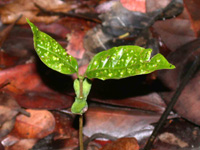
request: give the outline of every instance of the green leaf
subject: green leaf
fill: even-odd
[[[86,99],[87,98],[83,98],[81,99],[76,97],[75,100],[75,101],[72,106],[71,108],[71,112],[75,114],[82,114],[87,111],[88,107],[88,105]]]
[[[87,112],[88,105],[86,99],[87,101],[87,97],[91,89],[91,82],[88,78],[84,78],[83,80],[82,91],[83,89],[83,97],[80,96],[80,80],[78,79],[77,78],[74,82],[74,88],[76,96],[75,100],[71,108],[71,112],[77,114],[83,114],[86,110]]]
[[[85,78],[83,82],[83,93],[84,97],[86,97],[87,98],[90,92],[91,88],[92,85],[90,80],[87,78]]]
[[[86,98],[87,98],[88,95],[91,89],[91,85],[92,85],[90,80],[86,78],[84,78],[83,81],[83,97]],[[79,79],[75,79],[77,80],[74,80],[74,87],[75,93],[77,97],[80,97],[80,83]]]
[[[80,97],[80,83],[79,79],[75,79],[74,82],[73,87],[74,85],[74,90],[77,97]]]
[[[89,65],[86,71],[86,74],[89,79],[93,78],[97,78],[102,80],[109,79],[117,79],[124,78],[137,75],[146,74],[150,73],[156,70],[165,69],[173,69],[176,67],[175,66],[169,63],[165,58],[165,57],[160,54],[155,55],[151,60],[150,58],[152,50],[150,49],[145,49],[141,47],[137,46],[118,46],[120,47],[115,47],[110,49],[106,51],[101,52],[94,56]]]
[[[36,26],[27,19],[27,21],[31,28],[33,33],[34,39],[34,46],[37,53],[40,58],[44,64],[45,64],[50,68],[64,74],[70,74],[77,73],[78,71],[78,64],[76,59],[70,55],[68,55],[65,49],[55,40],[51,37],[45,33],[40,31]]]

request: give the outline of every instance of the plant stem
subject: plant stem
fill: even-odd
[[[79,77],[80,87],[80,98],[79,96],[80,99],[84,97],[83,92],[83,78],[81,77]]]
[[[84,150],[83,141],[83,131],[82,133],[83,129],[83,115],[79,115],[79,142],[80,150]]]
[[[171,99],[171,100],[166,109],[162,115],[160,119],[148,141],[143,150],[150,150],[153,143],[155,139],[156,138],[159,131],[161,129],[165,122],[171,110],[172,110],[178,99],[178,98],[185,87],[191,78],[192,76],[199,66],[200,62],[200,58],[199,58],[200,56],[198,56],[184,77],[182,81],[175,92],[175,93]]]
[[[81,115],[83,114],[79,115],[79,142],[80,150],[84,150],[83,141],[83,115]],[[79,96],[80,99],[84,97],[83,94],[83,77],[79,77],[80,87],[80,96],[79,94],[80,98]]]

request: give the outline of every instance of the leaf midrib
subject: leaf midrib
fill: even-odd
[[[101,70],[99,71],[103,70],[107,70],[111,69],[112,70],[123,69],[130,68],[134,66],[136,66],[136,64],[135,64],[133,65],[132,65],[128,67],[126,67],[128,66],[124,67],[110,68],[102,68],[89,71],[87,72],[94,72],[98,70]],[[145,63],[146,63],[146,62],[145,61]],[[144,63],[143,62],[143,64],[144,64]]]
[[[132,67],[137,65],[138,64],[134,64],[132,65],[127,67],[123,67],[111,68],[102,68],[89,71],[87,73],[95,72],[105,70],[114,70],[123,69],[132,68]],[[147,61],[141,64],[145,64],[146,63],[147,64],[151,62],[152,61]],[[165,65],[158,65],[161,67],[167,66]],[[154,71],[153,69],[152,72]],[[147,71],[149,71],[148,69]]]

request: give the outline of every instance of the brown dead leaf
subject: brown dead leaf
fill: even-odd
[[[134,138],[121,138],[117,140],[109,144],[108,144],[99,150],[139,150],[139,146],[136,139]]]
[[[86,119],[86,123],[83,130],[84,135],[90,137],[94,134],[99,133],[107,134],[116,137],[123,137],[128,135],[136,137],[139,137],[139,132],[148,128],[149,130],[147,131],[150,131],[145,133],[144,132],[143,137],[148,136],[152,129],[151,123],[157,122],[159,118],[160,115],[154,113],[152,114],[146,113],[142,111],[136,110],[125,110],[118,108],[106,107],[100,106],[90,105],[90,109],[85,113]]]
[[[0,50],[0,70],[13,66],[18,59],[17,57],[13,56],[11,56],[7,54],[2,50]]]
[[[164,132],[166,133],[162,133],[162,134],[158,136],[159,140],[161,140],[161,141],[169,144],[176,145],[182,148],[184,148],[188,146],[189,146],[188,143],[185,142],[180,139],[173,134],[174,133]]]
[[[0,143],[0,150],[5,150],[3,145]]]
[[[147,0],[146,2],[146,6],[147,12],[152,12],[162,8],[164,8],[172,1],[170,0],[161,0],[163,1],[157,0]]]
[[[199,10],[200,7],[199,2],[198,0],[184,0],[184,6],[185,8],[182,14],[175,18],[165,20],[165,18],[163,18],[163,21],[157,21],[153,26],[154,30],[159,34],[162,40],[170,50],[174,51],[178,48],[189,42],[193,41],[195,39],[199,36],[199,29],[200,31],[199,24],[200,24],[199,21],[200,17],[199,13],[195,13]]]
[[[84,37],[88,30],[95,26],[95,23],[87,21],[83,19],[73,18],[66,17],[59,20],[57,24],[58,24],[63,27],[64,27],[67,32],[68,30],[67,39],[69,42],[67,48],[66,48],[68,53],[70,54],[74,57],[79,58],[77,59],[82,59],[85,52],[85,47],[84,49],[83,41]],[[64,32],[62,31],[61,35],[63,35]],[[64,36],[66,37],[66,33]]]
[[[28,150],[32,148],[37,141],[36,139],[22,139],[15,144],[11,146],[6,148],[6,150]]]
[[[84,55],[85,50],[83,46],[83,39],[85,34],[86,33],[82,31],[79,31],[71,33],[69,43],[67,47],[67,52],[71,55],[79,59],[83,58],[83,53]]]
[[[164,110],[166,106],[164,102],[161,98],[157,93],[152,93],[145,95],[141,96],[137,96],[129,98],[124,98],[119,100],[117,99],[103,99],[91,98],[92,101],[96,101],[102,103],[109,104],[117,106],[122,106],[127,107],[136,108],[149,111],[153,111],[158,113],[162,113]]]
[[[159,131],[159,134],[156,141],[154,143],[154,150],[199,150],[200,146],[200,127],[190,122],[183,119],[176,119],[178,118],[171,120],[164,125],[161,131]],[[144,146],[140,145],[142,149],[142,147]]]
[[[55,137],[53,138],[56,140],[69,139],[74,137],[78,137],[78,133],[77,130],[74,129],[73,126],[74,117],[64,114],[65,113],[55,112],[54,111],[52,112],[55,118],[56,122],[56,124],[54,132],[57,133]]]
[[[162,98],[154,91],[164,91],[166,90],[158,80],[156,80],[149,84],[146,83],[146,76],[136,76],[138,77],[134,77],[118,80],[109,80],[105,81],[95,80],[93,82],[93,86],[90,94],[90,98],[92,101],[96,101],[101,103],[124,107],[133,108],[137,108],[139,109],[161,113],[164,111],[166,105]]]
[[[122,2],[123,7],[124,7],[129,10],[134,11],[142,12],[145,13],[146,11],[146,0],[120,0],[121,4]]]
[[[2,124],[0,130],[0,138],[4,137],[5,136],[10,133],[14,126],[15,122],[15,118],[12,119],[7,121]]]
[[[15,125],[14,130],[14,132],[18,133],[18,135],[22,138],[42,138],[48,135],[54,131],[55,125],[55,119],[54,117],[49,111],[45,110],[33,110],[29,109],[27,110],[31,115],[31,117],[27,117],[23,115],[21,115],[17,116]]]
[[[160,93],[164,100],[168,103],[169,103],[176,90],[176,89],[180,84],[181,83],[183,78],[193,63],[197,58],[196,57],[200,55],[200,39],[198,39],[191,42],[189,43],[184,45],[168,56],[168,58],[169,62],[175,65],[176,69],[172,70],[160,71],[158,75],[158,76],[162,81],[170,90],[171,91],[165,91],[161,93]],[[200,125],[199,111],[200,103],[199,83],[200,77],[200,71],[198,70],[193,76],[183,90],[178,99],[175,106],[174,105],[174,110],[181,116],[188,119],[189,120],[194,123]]]
[[[14,22],[10,25],[3,29],[4,30],[0,32],[0,48],[1,48],[4,41],[5,41],[9,34],[16,22],[17,21]],[[20,15],[20,17],[21,17],[21,16]],[[18,19],[17,18],[17,20],[18,20]]]
[[[60,12],[67,12],[72,9],[71,5],[74,3],[71,1],[68,2],[60,0],[45,0],[47,1],[35,0],[31,1],[27,0],[15,0],[10,3],[5,5],[1,7],[0,11],[1,17],[1,19],[4,24],[8,24],[14,22],[18,16],[23,15],[23,17],[19,20],[18,24],[26,24],[26,18],[34,22],[41,22],[50,23],[58,19],[58,16],[37,16],[40,11],[35,5],[35,4],[41,7],[46,9],[47,11],[51,11],[55,12],[59,11]]]
[[[47,87],[41,86],[41,79],[39,83],[38,80],[39,79],[40,79],[39,75],[33,72],[36,72],[36,69],[34,64],[28,64],[26,65],[19,65],[15,67],[1,71],[0,74],[0,84],[1,84],[6,81],[9,81],[10,83],[10,85],[5,88],[8,88],[8,90],[10,86],[13,86],[20,90],[31,90],[35,88],[37,89],[35,90],[42,91],[47,90]],[[29,86],[26,85],[28,84]],[[20,73],[19,71],[20,69]],[[42,88],[39,88],[40,87]]]
[[[21,107],[30,108],[44,108],[51,109],[62,108],[66,108],[70,107],[73,101],[73,97],[63,94],[62,94],[53,90],[46,85],[39,74],[35,65],[33,64],[28,64],[24,65],[19,65],[15,67],[3,70],[0,73],[0,85],[2,84],[6,81],[10,83],[9,85],[5,86],[2,90],[9,92],[16,100]],[[46,83],[49,82],[48,83],[52,82],[52,78],[62,80],[62,84],[65,80],[64,85],[66,81],[67,84],[68,79],[66,79],[66,76],[58,76],[58,79],[54,77],[59,74],[56,74],[48,75],[48,77],[47,78],[45,73],[45,78],[46,80],[49,76],[50,77]],[[55,88],[56,84],[58,84],[60,88],[61,84],[62,85],[60,81],[57,80],[52,83]],[[43,73],[45,72],[43,68]]]
[[[73,150],[77,147],[78,143],[78,138],[68,138],[55,140],[52,136],[53,135],[50,135],[40,140],[33,146],[31,150],[66,150],[64,149],[69,150]]]
[[[195,33],[195,35],[199,37],[200,35],[200,20],[199,22],[200,18],[200,14],[196,12],[198,12],[200,8],[200,1],[198,0],[184,0],[185,6],[189,14],[192,25],[192,27]]]
[[[11,131],[13,127],[15,122],[15,118],[18,113],[20,108],[16,101],[15,102],[14,98],[7,94],[2,92],[0,92],[0,117],[1,115],[0,120],[0,139],[6,135]]]
[[[1,143],[4,147],[8,147],[13,145],[18,142],[19,142],[20,139],[10,134],[8,135],[2,140],[1,139]]]

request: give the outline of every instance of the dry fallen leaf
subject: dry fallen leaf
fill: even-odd
[[[148,128],[151,133],[152,130],[151,123],[157,122],[160,115],[155,113],[151,114],[146,113],[142,111],[136,110],[124,110],[119,108],[105,107],[93,105],[90,105],[90,109],[85,113],[86,119],[86,123],[83,129],[83,134],[89,137],[90,137],[94,134],[100,133],[105,134],[107,134],[118,138],[123,137],[129,135],[132,137],[138,137],[139,139],[139,133],[137,132],[144,130]],[[142,136],[149,136],[149,132],[147,132]]]
[[[158,136],[156,141],[155,141],[153,146],[154,148],[154,150],[199,150],[200,144],[200,127],[186,120],[178,118],[167,121],[166,123],[163,127]],[[140,144],[141,148],[143,148],[142,144],[141,146]],[[145,141],[143,141],[144,143],[145,145]]]
[[[11,146],[6,148],[6,150],[28,150],[32,148],[36,142],[38,140],[34,139],[22,139],[15,144]]]
[[[200,44],[200,40],[198,39],[197,39],[181,47],[174,52],[169,55],[168,56],[168,60],[177,67],[172,71],[173,70],[160,71],[158,75],[159,79],[169,88],[169,91],[165,91],[161,93],[160,93],[163,99],[168,103],[169,103],[173,95],[185,76],[189,69],[200,54],[200,50],[199,46]],[[200,78],[200,74],[199,70],[197,70],[190,80],[184,88],[184,89],[180,95],[179,98],[174,107],[174,109],[179,115],[196,124],[200,125],[199,111],[200,103],[199,82]]]
[[[147,0],[146,3],[146,11],[148,12],[152,12],[162,8],[164,8],[172,1],[170,0],[161,0],[163,1],[157,0]]]
[[[122,2],[123,7],[124,7],[129,10],[133,11],[137,11],[145,13],[146,11],[146,0],[120,0],[121,4]]]
[[[36,7],[36,5],[41,6],[39,7],[44,8],[48,11],[57,12],[67,12],[72,9],[71,5],[73,4],[72,1],[68,2],[60,0],[45,0],[47,1],[35,0],[31,1],[27,0],[15,0],[8,4],[2,6],[0,10],[1,17],[1,21],[5,24],[8,24],[14,22],[20,15],[24,15],[23,16],[19,21],[18,24],[26,24],[26,18],[30,18],[28,19],[35,22],[41,22],[50,23],[58,19],[58,16],[46,16],[42,15],[38,16],[39,12],[40,12],[39,8]]]
[[[198,0],[184,0],[186,8],[187,12],[188,11],[192,26],[192,27],[194,31],[196,36],[199,37],[200,35],[200,20],[199,22],[200,14],[196,12],[200,11],[199,10],[200,6],[200,1]]]
[[[139,150],[139,146],[136,139],[134,138],[121,138],[113,142],[108,144],[99,150]]]
[[[10,56],[7,54],[2,50],[0,50],[0,70],[13,66],[17,60],[17,57],[13,56]]]
[[[83,31],[79,31],[71,33],[69,43],[67,47],[67,52],[71,55],[79,59],[83,58],[83,57],[85,50],[83,46],[83,38],[85,34]]]
[[[162,134],[158,136],[159,140],[161,140],[161,141],[169,144],[176,145],[182,148],[189,146],[187,145],[189,144],[185,142],[180,139],[173,134],[174,133],[164,132],[166,133],[162,133]]]
[[[55,125],[55,119],[54,117],[49,111],[45,110],[33,110],[29,109],[27,110],[31,115],[31,117],[27,117],[22,115],[17,116],[15,125],[14,132],[17,132],[20,137],[23,138],[42,138],[48,135],[54,131]]]
[[[182,13],[182,14],[177,17],[173,17],[175,18],[165,20],[165,18],[164,17],[162,21],[157,21],[153,26],[154,31],[159,34],[162,40],[170,50],[174,51],[178,48],[179,48],[185,44],[192,41],[198,37],[200,32],[199,23],[200,16],[199,13],[195,13],[200,9],[199,0],[184,0],[184,9]],[[166,1],[163,3],[167,3],[168,0],[164,0]],[[155,1],[157,0],[153,0]]]
[[[18,66],[3,70],[0,73],[0,85],[4,83],[8,80],[10,84],[4,87],[3,90],[9,91],[13,96],[21,107],[30,108],[56,109],[59,108],[66,108],[70,107],[73,101],[73,97],[63,94],[62,94],[53,90],[47,86],[47,83],[53,84],[54,88],[55,88],[57,84],[57,87],[61,88],[62,84],[69,83],[70,79],[63,75],[59,74],[56,72],[48,71],[48,76],[46,76],[45,69],[46,68],[42,68],[41,73],[42,71],[44,77],[43,79],[41,77],[35,65],[33,64],[27,64],[23,65],[18,65]],[[44,78],[45,78],[46,82],[44,82]]]
[[[0,120],[0,139],[6,135],[11,131],[13,127],[15,122],[15,118],[17,114],[21,111],[22,111],[22,110],[13,97],[8,94],[4,92],[0,92],[0,117],[1,115]]]

